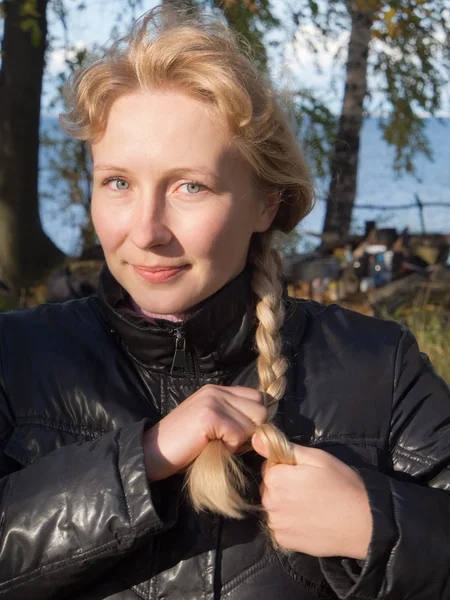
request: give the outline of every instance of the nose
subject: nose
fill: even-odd
[[[153,192],[142,194],[136,202],[133,211],[131,227],[129,233],[129,237],[133,244],[140,249],[146,250],[153,247],[166,245],[172,240],[173,235],[167,223],[167,213],[165,200],[164,196]]]

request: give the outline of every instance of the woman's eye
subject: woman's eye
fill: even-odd
[[[107,179],[104,185],[108,185],[112,190],[117,191],[125,191],[129,189],[130,185],[127,181],[122,179],[116,178]]]
[[[202,190],[203,186],[199,184],[193,183],[185,183],[180,186],[180,189],[184,187],[187,193],[192,195],[197,194]]]

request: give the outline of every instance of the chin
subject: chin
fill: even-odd
[[[133,299],[136,304],[144,311],[160,315],[180,315],[189,313],[200,303],[220,289],[228,280],[222,281],[221,278],[216,278],[212,281],[206,277],[193,277],[194,273],[190,269],[180,277],[165,283],[148,283],[140,281],[134,272],[128,277],[123,277],[121,281],[117,278]]]
[[[134,296],[131,289],[130,293],[137,305],[143,310],[147,312],[157,314],[162,316],[167,315],[179,315],[189,313],[190,309],[201,301],[200,296],[192,295],[187,296],[183,295],[182,291],[178,292],[174,289],[166,291],[160,290],[147,290],[143,293],[140,289]]]

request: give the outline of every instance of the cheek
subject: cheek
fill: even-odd
[[[92,199],[91,210],[91,216],[95,230],[102,246],[105,251],[113,249],[120,244],[122,240],[126,235],[126,224],[122,218],[110,207],[106,206],[100,201],[96,201],[95,194]]]
[[[240,259],[247,249],[252,233],[251,225],[243,215],[230,209],[226,210],[206,213],[194,219],[185,219],[183,226],[183,234],[179,240],[190,255],[209,259],[231,261],[236,257]]]

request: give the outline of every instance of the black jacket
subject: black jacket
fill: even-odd
[[[122,289],[104,272],[98,297],[1,315],[0,447],[0,596],[9,599],[158,600],[316,600],[329,598],[442,600],[450,598],[450,401],[448,388],[419,350],[411,333],[397,324],[362,316],[337,307],[286,298],[285,350],[290,362],[287,391],[276,420],[294,442],[319,447],[358,469],[367,488],[374,524],[368,559],[362,563],[340,557],[319,560],[302,554],[282,555],[270,546],[256,519],[228,520],[206,513],[196,516],[184,499],[180,475],[148,485],[143,460],[142,433],[205,383],[255,386],[254,303],[246,272],[205,302],[182,326],[187,351],[175,357],[175,325],[163,321],[150,325],[132,321],[119,310],[124,301]],[[261,459],[248,452],[247,464],[257,475]]]

